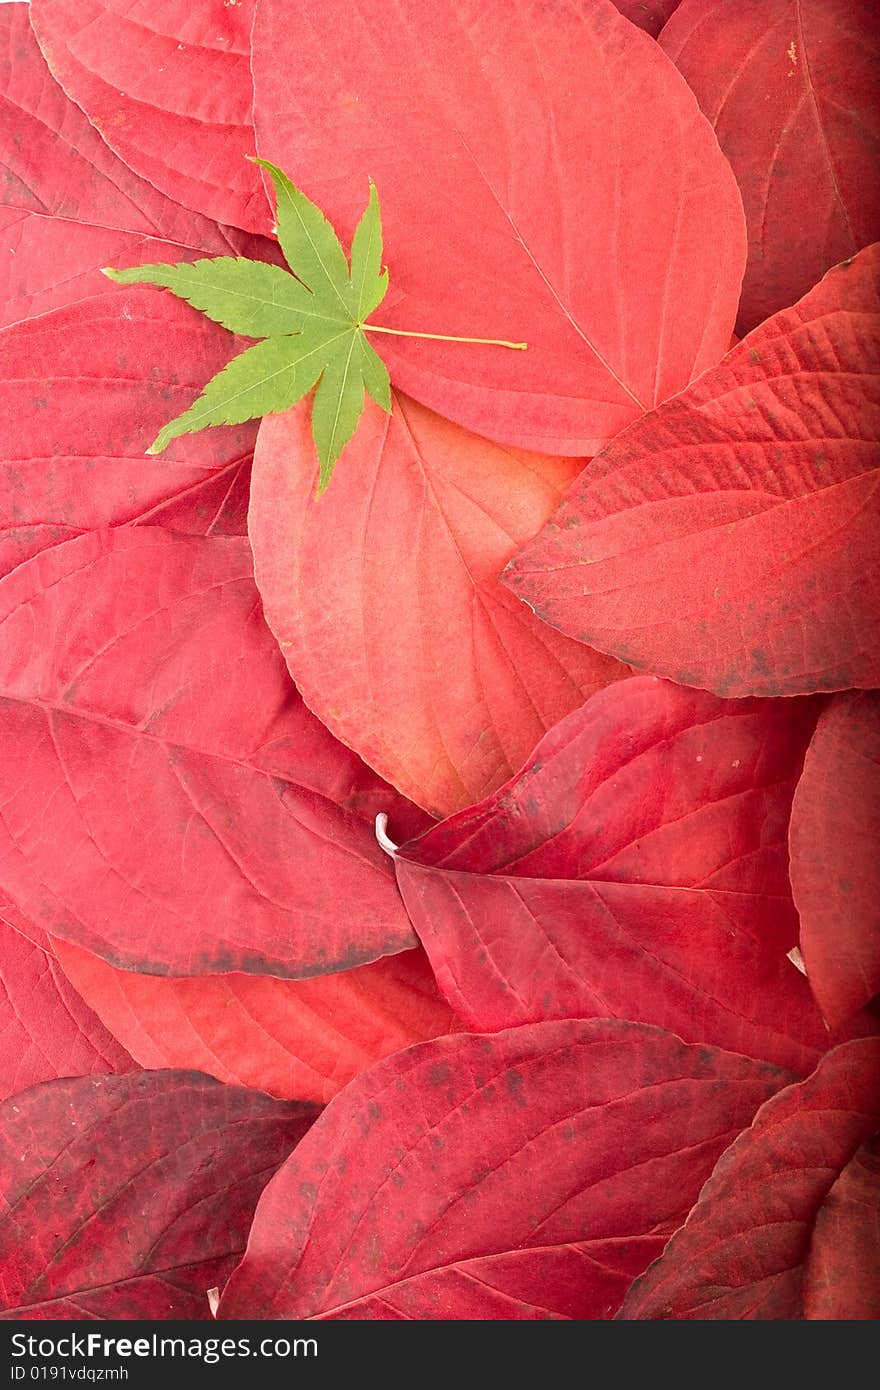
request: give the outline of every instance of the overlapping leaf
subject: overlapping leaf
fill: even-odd
[[[250,236],[181,207],[138,176],[115,155],[51,77],[31,31],[28,6],[16,2],[0,7],[0,250],[0,324],[23,319],[107,290],[99,272],[102,266],[126,266],[156,259],[180,260],[201,255],[244,255],[264,260],[277,259],[277,246],[267,238]]]
[[[662,1256],[630,1290],[620,1316],[639,1319],[766,1320],[860,1316],[866,1305],[877,1316],[880,1249],[876,1243],[877,1223],[869,1213],[867,1225],[859,1226],[840,1205],[848,1206],[862,1182],[849,1166],[871,1161],[858,1152],[880,1126],[880,1039],[851,1041],[826,1054],[809,1080],[781,1092],[762,1107],[752,1124],[723,1155],[683,1228],[673,1237]],[[830,1288],[827,1281],[831,1269],[842,1281]],[[876,1195],[876,1173],[871,1171],[869,1182]]]
[[[794,799],[790,835],[792,888],[800,917],[800,946],[811,986],[829,1026],[838,1026],[880,992],[880,694],[875,692],[837,696],[820,719]]]
[[[691,1042],[708,1042],[804,1072],[812,1068],[828,1037],[804,980],[785,956],[798,930],[787,882],[786,835],[791,798],[816,714],[807,706],[793,710],[768,703],[732,703],[641,676],[601,692],[544,738],[520,774],[485,801],[432,829],[395,857],[398,879],[409,913],[449,1001],[473,1027],[487,1030],[555,1017],[615,1017],[662,1025]]]
[[[222,1081],[250,1085],[278,1097],[325,1102],[368,1065],[391,1053],[461,1026],[441,997],[422,951],[406,951],[347,972],[298,981],[233,974],[170,980],[116,970],[84,950],[58,940],[55,948],[66,975],[115,1036],[122,1041],[141,1064],[150,1068],[185,1067],[207,1072]]]
[[[262,618],[252,580],[249,548],[244,540],[188,538],[145,527],[90,533],[35,557],[0,582],[0,881],[37,924],[124,967],[166,975],[243,971],[297,977],[345,969],[415,944],[389,864],[375,843],[368,815],[391,801],[402,819],[424,824],[424,817],[402,802],[306,712],[289,682]]]
[[[617,9],[634,24],[643,29],[654,37],[658,36],[666,22],[682,0],[613,0]]]
[[[135,1070],[134,1061],[72,988],[54,960],[42,949],[5,923],[0,906],[0,1100],[34,1084],[64,1076]]]
[[[804,1316],[811,1320],[877,1320],[880,1316],[880,1138],[880,1133],[861,1147],[842,1171],[824,1200],[815,1218],[812,1241],[805,1272],[804,1295]]]
[[[880,684],[880,595],[878,453],[880,434],[880,243],[833,270],[799,304],[762,325],[690,389],[627,431],[588,466],[546,528],[512,561],[505,578],[515,592],[553,626],[637,666],[730,696],[795,694]]]
[[[500,586],[498,575],[517,547],[538,529],[579,467],[574,461],[538,457],[490,444],[398,396],[390,419],[370,406],[328,492],[316,503],[317,465],[305,406],[262,422],[252,484],[249,530],[265,613],[305,700],[335,733],[400,790],[435,814],[447,814],[486,794],[512,773],[548,727],[597,688],[627,672],[621,665],[551,632]]]
[[[661,44],[686,77],[734,170],[743,198],[749,234],[749,255],[737,325],[742,334],[807,293],[829,268],[880,237],[880,187],[876,175],[880,136],[880,49],[874,0],[683,0],[662,35]]]
[[[151,1319],[210,1319],[206,1290],[223,1282],[240,1255],[261,1189],[316,1117],[315,1106],[275,1101],[255,1091],[225,1086],[195,1072],[165,1071],[59,1080],[34,1087],[0,1105],[0,1143],[3,1208],[0,1218],[0,1318],[8,1320]]]
[[[180,204],[219,221],[261,233],[269,232],[272,218],[257,175],[244,156],[253,153],[252,92],[248,57],[253,1],[206,0],[194,7],[181,0],[152,0],[148,7],[136,0],[34,0],[30,7],[35,33],[52,73],[128,167]]]
[[[294,8],[283,0],[260,0],[252,33],[257,146],[322,208],[345,242],[353,232],[368,176],[379,186],[392,288],[378,321],[402,329],[529,342],[525,354],[459,344],[390,339],[382,353],[399,388],[476,432],[508,444],[564,455],[593,453],[617,431],[717,361],[729,342],[744,260],[745,231],[739,194],[711,131],[674,64],[606,0],[550,7],[537,0],[466,0],[437,8],[407,0],[395,9],[392,31],[382,8],[352,10],[340,0]]]
[[[422,1044],[377,1065],[334,1098],[311,1133],[267,1187],[256,1213],[247,1251],[221,1299],[219,1317],[231,1319],[601,1319],[613,1315],[631,1278],[648,1263],[689,1210],[712,1163],[763,1100],[784,1084],[784,1072],[711,1048],[690,1048],[659,1030],[623,1024],[568,1021],[515,1029],[488,1037],[467,1035]]]

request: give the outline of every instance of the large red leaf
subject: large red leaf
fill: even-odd
[[[633,1025],[569,1020],[512,1030],[489,1037],[466,1035],[425,1043],[378,1064],[334,1098],[311,1134],[268,1186],[258,1207],[245,1257],[228,1284],[218,1312],[221,1318],[428,1319],[597,1319],[612,1316],[628,1284],[683,1220],[715,1158],[784,1080],[779,1071],[712,1048],[690,1048],[663,1031]]]
[[[815,1218],[812,1241],[804,1272],[804,1317],[813,1320],[877,1320],[880,1316],[880,1138],[879,1134],[862,1146],[843,1170],[827,1195]]]
[[[850,1041],[827,1054],[809,1079],[780,1093],[762,1107],[752,1124],[723,1155],[683,1228],[672,1239],[659,1260],[632,1286],[620,1314],[629,1319],[788,1320],[805,1317],[804,1295],[817,1302],[805,1315],[825,1317],[820,1288],[823,1272],[831,1261],[843,1281],[830,1294],[835,1317],[859,1317],[867,1292],[875,1310],[880,1250],[870,1242],[876,1223],[856,1235],[849,1226],[848,1251],[858,1262],[845,1264],[832,1247],[837,1236],[835,1212],[853,1196],[846,1167],[880,1124],[880,1039]],[[842,1170],[845,1182],[836,1184]]]
[[[592,454],[616,432],[720,359],[733,325],[745,254],[745,221],[732,173],[684,81],[659,46],[621,16],[609,1],[463,0],[443,6],[400,0],[391,17],[383,6],[353,8],[343,0],[291,5],[285,0],[259,0],[253,34],[255,114],[259,152],[279,165],[321,206],[342,235],[351,235],[372,176],[379,190],[392,289],[376,320],[396,328],[529,342],[528,352],[389,337],[380,344],[397,386],[449,418],[503,443],[564,455]]]
[[[47,546],[90,528],[140,520],[163,520],[180,530],[209,531],[216,513],[248,464],[255,435],[255,425],[212,429],[176,442],[162,456],[143,456],[162,424],[191,403],[211,373],[220,369],[235,350],[235,339],[180,301],[146,287],[133,287],[105,294],[3,330],[0,345],[0,574]]]
[[[834,270],[800,303],[757,329],[694,386],[626,432],[589,465],[551,521],[514,561],[505,577],[515,591],[550,624],[634,665],[730,696],[795,694],[880,684],[880,496],[877,441],[880,436],[879,244]]]
[[[65,973],[110,1031],[146,1067],[185,1067],[207,1072],[223,1081],[249,1085],[279,1097],[325,1102],[364,1068],[388,1054],[460,1026],[449,1006],[440,997],[423,951],[405,951],[351,971],[304,980],[285,980],[236,974],[171,980],[117,970],[80,948],[57,939],[54,947]]]
[[[793,803],[790,836],[792,889],[801,920],[800,947],[815,997],[830,1026],[838,1026],[880,992],[880,693],[860,693],[836,697],[819,721]]]
[[[806,1072],[827,1044],[827,1035],[804,980],[784,954],[798,933],[787,881],[786,833],[791,799],[816,712],[809,707],[783,708],[774,703],[734,703],[641,677],[601,692],[544,738],[521,773],[487,800],[430,830],[395,857],[398,878],[407,909],[452,1006],[476,1029],[489,1030],[554,1017],[616,1017],[665,1026],[690,1042],[707,1042]]]
[[[715,131],[736,176],[744,202],[749,236],[749,254],[737,326],[742,334],[804,295],[829,268],[880,237],[880,187],[876,175],[880,128],[880,58],[875,0],[683,0],[661,36],[661,44],[683,73]]]
[[[31,0],[33,28],[52,73],[109,144],[131,169],[183,206],[250,231],[268,233],[272,220],[257,172],[245,157],[254,153],[249,43],[254,0],[202,0],[195,6],[183,0]]]
[[[131,1057],[80,998],[52,958],[30,940],[7,925],[0,914],[0,1100],[33,1084],[63,1076],[136,1069]]]
[[[311,716],[296,695],[261,616],[246,540],[187,538],[144,526],[87,534],[34,557],[0,582],[0,883],[37,924],[124,967],[160,974],[255,972],[297,977],[345,969],[415,944],[389,863],[375,842],[370,817],[387,805],[393,817],[424,825],[425,817],[402,802]]]
[[[257,578],[267,617],[306,701],[335,733],[406,794],[438,816],[466,806],[505,780],[554,721],[627,668],[548,630],[500,585],[497,577],[517,547],[537,530],[579,468],[576,462],[530,455],[491,444],[399,397],[390,419],[371,406],[324,496],[316,500],[317,462],[310,434],[308,404],[263,421],[258,438],[248,519]]]
[[[207,1290],[223,1282],[244,1246],[256,1202],[265,1183],[312,1123],[317,1111],[315,1106],[276,1101],[253,1091],[224,1085],[193,1072],[165,1071],[117,1077],[95,1076],[48,1082],[9,1099],[0,1106],[0,1142],[3,1208],[0,1214],[0,1319],[210,1319]]]
[[[244,255],[265,260],[277,257],[276,243],[225,227],[179,206],[138,176],[119,160],[52,78],[31,31],[27,5],[11,4],[0,7],[0,250],[0,325],[47,311],[107,289],[100,267],[136,265],[148,261],[179,261],[202,255]]]

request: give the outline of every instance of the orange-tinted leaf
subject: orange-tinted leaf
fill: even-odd
[[[66,975],[111,1031],[144,1067],[192,1067],[224,1081],[252,1086],[278,1097],[325,1102],[368,1065],[393,1052],[460,1026],[450,1008],[440,997],[423,951],[406,951],[350,971],[304,980],[284,980],[235,974],[171,980],[116,970],[86,951],[59,940],[54,947]]]
[[[731,164],[743,197],[749,234],[749,256],[738,320],[740,334],[803,296],[829,268],[880,237],[880,185],[876,173],[880,134],[880,51],[875,0],[683,0],[661,36],[661,44],[686,77]]]
[[[0,1318],[9,1320],[176,1319],[209,1320],[207,1289],[223,1283],[243,1249],[255,1204],[265,1183],[315,1119],[317,1107],[280,1101],[191,1072],[164,1071],[120,1076],[93,1076],[48,1082],[12,1097],[0,1106],[1,1206],[0,1219]]]
[[[394,860],[404,901],[449,1001],[471,1026],[485,1031],[555,1017],[615,1017],[664,1026],[691,1042],[707,1042],[804,1072],[811,1070],[828,1039],[805,981],[784,954],[796,938],[797,920],[788,887],[786,837],[791,798],[816,715],[810,705],[783,707],[774,702],[728,702],[641,676],[603,691],[545,736],[520,774],[484,802],[449,819],[401,850]]]
[[[512,563],[505,577],[513,589],[550,624],[632,664],[727,696],[786,695],[880,684],[880,490],[878,486],[880,253],[880,244],[834,270],[799,304],[762,325],[690,389],[627,431],[586,468],[551,521]]]
[[[0,905],[0,1100],[29,1086],[59,1077],[99,1072],[136,1070],[133,1060],[78,995],[50,955],[6,923]]]
[[[629,1282],[655,1255],[689,1210],[716,1157],[783,1081],[786,1073],[712,1048],[691,1048],[663,1031],[624,1023],[566,1021],[518,1028],[487,1037],[467,1034],[426,1043],[387,1059],[357,1079],[331,1102],[312,1132],[269,1184],[257,1209],[245,1257],[226,1287],[218,1316],[233,1319],[601,1319],[613,1315]]]
[[[810,1290],[831,1258],[844,1280],[831,1294],[834,1317],[859,1318],[867,1284],[875,1310],[879,1250],[871,1243],[877,1224],[869,1225],[855,1240],[848,1236],[848,1253],[867,1262],[844,1265],[829,1249],[836,1211],[853,1196],[846,1170],[859,1149],[880,1126],[880,1038],[851,1041],[827,1053],[809,1079],[783,1091],[761,1107],[752,1124],[723,1155],[683,1228],[673,1237],[660,1259],[634,1284],[619,1315],[628,1319],[789,1320],[805,1317],[805,1294],[823,1307],[821,1289]],[[846,1181],[836,1183],[842,1170]]]
[[[391,337],[375,338],[399,388],[467,428],[505,443],[561,455],[587,455],[722,356],[733,324],[746,251],[741,201],[728,165],[684,81],[659,46],[621,16],[608,0],[546,5],[542,0],[459,0],[451,6],[401,0],[392,12],[330,0],[317,5],[261,0],[254,20],[253,59],[257,147],[323,209],[343,239],[352,236],[370,176],[378,186],[391,288],[375,320],[395,328],[528,342],[528,351]]]
[[[540,457],[492,445],[400,397],[390,418],[370,405],[325,494],[316,500],[317,467],[306,405],[262,421],[254,469],[248,525],[265,614],[304,698],[333,732],[410,798],[439,816],[469,804],[507,779],[550,725],[598,687],[627,672],[619,664],[555,634],[535,619],[498,583],[498,575],[519,544],[534,534],[578,469],[573,461]]]
[[[800,946],[813,992],[830,1026],[836,1027],[880,993],[880,693],[838,695],[819,721],[794,799],[790,835],[792,888],[801,920]]]
[[[183,206],[250,231],[268,232],[273,220],[256,171],[245,157],[254,152],[249,55],[253,0],[202,0],[195,6],[176,0],[34,0],[30,7],[35,34],[53,75],[129,168]]]
[[[421,825],[425,820],[330,736],[301,704],[262,618],[245,539],[185,537],[146,526],[89,533],[36,556],[0,583],[0,881],[25,913],[53,934],[75,942],[125,968],[161,974],[252,972],[298,977],[345,969],[415,944],[389,863],[375,842],[371,819],[380,808]]]

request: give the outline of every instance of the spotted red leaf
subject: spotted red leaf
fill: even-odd
[[[0,582],[0,882],[35,923],[126,968],[166,975],[247,971],[297,977],[345,969],[415,944],[389,863],[375,842],[371,820],[380,807],[422,826],[426,817],[405,804],[305,710],[288,678],[260,611],[246,540],[185,538],[148,526],[87,534],[34,557]]]
[[[880,437],[879,244],[833,271],[800,303],[753,331],[716,369],[621,436],[585,470],[545,529],[515,558],[504,578],[550,624],[636,666],[729,696],[794,694],[880,684],[880,497],[877,442]]]
[[[723,1155],[683,1228],[673,1237],[662,1256],[630,1290],[620,1314],[629,1319],[789,1320],[812,1316],[858,1318],[867,1298],[876,1315],[880,1255],[873,1218],[859,1233],[852,1228],[853,1213],[840,1210],[852,1200],[858,1176],[847,1170],[860,1148],[880,1126],[880,1038],[851,1041],[827,1053],[810,1078],[781,1092],[761,1108],[751,1125]],[[829,1266],[842,1278],[836,1288],[822,1290]],[[851,1263],[833,1245],[842,1238]],[[876,1173],[869,1179],[876,1193]]]
[[[461,1026],[440,995],[422,951],[407,951],[343,973],[325,975],[309,980],[285,980],[237,974],[168,979],[116,970],[89,953],[60,940],[54,946],[66,974],[111,1032],[146,1067],[188,1067],[207,1072],[223,1081],[249,1085],[279,1097],[325,1102],[364,1068],[388,1054]]]
[[[249,45],[254,0],[201,0],[195,7],[182,0],[31,0],[33,29],[53,75],[129,168],[183,206],[250,231],[268,232],[273,220],[256,171],[245,157],[254,153]]]
[[[742,334],[804,295],[829,268],[880,237],[880,182],[875,178],[880,141],[880,51],[875,0],[683,0],[661,36],[661,44],[686,77],[731,164],[743,197],[749,236],[749,255],[737,325]]]
[[[121,267],[159,260],[181,261],[201,255],[243,255],[265,260],[278,256],[275,243],[223,226],[170,200],[119,160],[54,80],[33,37],[27,5],[15,3],[0,8],[0,325],[29,317],[107,290],[99,269],[109,265]]]
[[[880,992],[880,693],[838,695],[819,720],[794,800],[790,834],[792,888],[801,920],[800,947],[815,996],[830,1026],[838,1026]]]
[[[342,0],[292,6],[285,0],[261,0],[254,19],[253,58],[257,146],[321,207],[344,239],[352,234],[370,176],[378,186],[391,289],[375,321],[396,328],[529,342],[528,352],[386,337],[380,347],[399,388],[471,430],[505,443],[562,455],[593,453],[617,431],[718,360],[728,344],[744,262],[745,232],[740,197],[728,166],[684,81],[659,46],[622,17],[609,1],[467,0],[440,6],[401,0],[390,17],[381,6],[353,8]]]
[[[804,1316],[811,1320],[877,1320],[880,1316],[880,1138],[879,1134],[864,1144],[842,1170],[816,1215],[812,1240],[804,1275]]]
[[[76,992],[50,955],[6,923],[0,906],[0,1100],[34,1084],[64,1076],[134,1070],[136,1064]]]
[[[256,1202],[266,1182],[313,1122],[317,1107],[273,1100],[254,1091],[225,1086],[196,1072],[167,1071],[58,1080],[31,1088],[0,1105],[0,1135],[2,1210],[0,1214],[0,1318],[33,1320],[152,1319],[210,1319],[207,1290],[222,1283],[242,1252]]]
[[[510,1030],[491,1036],[463,1035],[418,1045],[375,1066],[334,1098],[309,1137],[269,1184],[257,1210],[245,1257],[228,1284],[218,1311],[222,1319],[597,1319],[612,1316],[633,1276],[646,1266],[690,1208],[715,1158],[784,1080],[784,1072],[711,1048],[693,1048],[659,1030],[626,1024],[566,1020]]]
[[[782,707],[772,702],[729,702],[640,676],[601,692],[545,736],[521,772],[491,797],[435,827],[397,854],[395,861],[403,899],[450,1003],[474,1027],[484,1031],[554,1017],[619,1017],[667,1027],[690,1042],[707,1042],[806,1073],[827,1044],[827,1035],[804,980],[785,956],[798,931],[787,879],[786,833],[792,795],[815,718],[811,706]]]
[[[326,493],[316,500],[317,464],[306,405],[262,421],[252,483],[249,530],[265,614],[305,700],[334,733],[409,797],[439,816],[469,804],[505,780],[552,724],[593,690],[628,672],[617,663],[551,632],[498,584],[498,575],[518,545],[535,532],[578,469],[573,461],[541,457],[492,445],[398,396],[391,419],[370,405]]]

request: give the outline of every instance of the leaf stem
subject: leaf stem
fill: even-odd
[[[526,350],[529,345],[525,342],[515,342],[504,340],[470,337],[404,330],[376,325],[366,322],[361,325],[364,331],[389,334],[389,335],[445,341],[498,346],[516,350]]]

